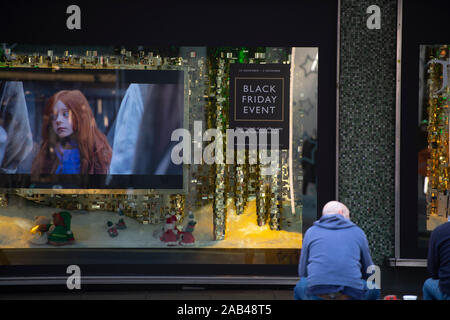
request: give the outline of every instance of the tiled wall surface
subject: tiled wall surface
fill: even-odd
[[[340,19],[340,81],[339,104],[339,153],[338,184],[339,200],[349,207],[353,221],[363,229],[367,236],[374,262],[379,265],[387,258],[394,256],[395,173],[395,117],[397,4],[397,0],[341,0]],[[370,5],[378,5],[381,10],[381,29],[367,29],[366,22],[371,14],[365,12]]]

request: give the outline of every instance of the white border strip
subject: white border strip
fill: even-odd
[[[336,142],[335,140],[336,145],[335,154],[335,200],[339,202],[339,118],[340,102],[339,98],[340,90],[340,28],[341,6],[341,0],[338,0],[337,24],[337,58],[336,81]]]
[[[291,209],[291,213],[294,217],[296,213],[294,194],[294,190],[293,155],[294,152],[293,147],[293,88],[295,65],[296,48],[294,46],[292,49],[291,56],[290,79],[290,95],[289,118],[289,183],[290,187]]]
[[[401,254],[400,249],[400,157],[401,111],[401,70],[402,48],[402,18],[403,0],[398,0],[397,17],[397,46],[396,69],[396,116],[395,139],[395,258],[399,259]]]
[[[86,276],[81,278],[81,284],[92,284],[96,285],[113,284],[119,285],[128,284],[178,284],[201,285],[286,285],[293,286],[299,281],[299,277],[238,277],[234,276],[222,277],[195,277],[165,276],[131,276],[127,277],[113,276]],[[0,277],[0,286],[33,285],[66,285],[67,281],[67,277]]]
[[[394,267],[427,267],[427,260],[425,259],[389,259],[388,264],[389,266]]]

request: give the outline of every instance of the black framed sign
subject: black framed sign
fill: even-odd
[[[230,64],[230,127],[235,129],[262,128],[269,130],[278,130],[279,134],[279,139],[278,144],[280,148],[288,149],[289,143],[289,118],[290,66],[281,64],[264,64],[256,66],[254,65]],[[267,148],[271,148],[268,142]]]

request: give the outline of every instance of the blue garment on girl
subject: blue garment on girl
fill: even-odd
[[[57,157],[58,157],[60,163],[55,172],[57,174],[80,174],[80,153],[78,148],[76,144],[71,143],[72,149],[55,148]]]

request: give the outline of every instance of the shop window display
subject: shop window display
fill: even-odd
[[[421,45],[420,50],[419,107],[418,140],[418,218],[419,246],[427,249],[427,243],[430,233],[439,225],[448,221],[449,215],[449,145],[449,106],[450,92],[447,84],[448,80],[449,49],[448,45]]]
[[[302,224],[311,224],[317,213],[316,177],[318,48],[212,48],[200,47],[119,49],[109,48],[36,48],[19,45],[12,50],[4,48],[0,55],[0,157],[1,161],[0,228],[0,248],[183,248],[301,248]],[[262,156],[270,147],[260,145],[255,155],[247,148],[240,149],[242,161],[206,163],[205,159],[196,160],[196,150],[204,151],[213,145],[215,157],[220,149],[225,153],[234,143],[227,140],[227,130],[237,128],[230,117],[230,107],[258,113],[258,121],[248,115],[244,129],[249,130],[248,122],[254,120],[259,134],[264,121],[270,121],[264,128],[271,131],[278,126],[282,127],[279,153],[272,174],[263,174],[267,166]],[[278,98],[283,98],[281,123],[270,122],[273,109]],[[179,128],[190,133],[189,150],[180,137],[173,134]],[[232,86],[251,76],[251,84],[242,84],[244,96],[239,96],[238,87]],[[215,129],[214,144],[204,136],[208,129]],[[283,92],[274,97],[278,83],[274,79],[282,79]],[[246,76],[229,72],[240,64]],[[272,75],[280,70],[287,70],[283,79]],[[263,72],[269,75],[254,80],[254,75]],[[217,145],[218,133],[223,134],[222,144]]]

